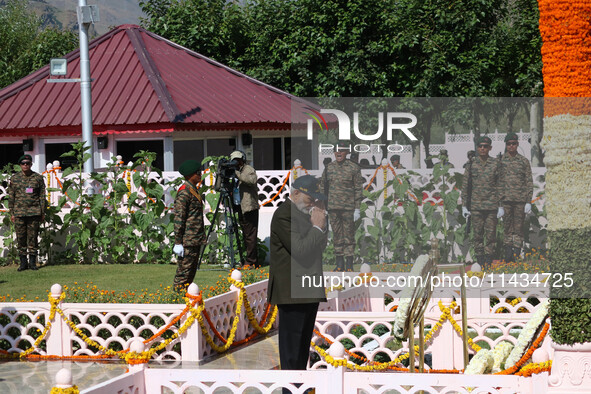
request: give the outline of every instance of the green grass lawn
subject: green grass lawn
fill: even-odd
[[[157,302],[157,295],[164,297],[159,301],[166,301],[173,302],[182,300],[171,288],[176,270],[176,265],[128,264],[126,265],[62,265],[41,267],[37,272],[29,270],[18,272],[16,266],[0,267],[0,302],[23,301],[45,301],[52,285],[58,283],[68,290],[67,298],[63,302],[84,302],[84,298],[95,297],[94,302],[107,302],[111,301],[128,302]],[[204,293],[219,290],[228,284],[229,269],[205,265],[197,273],[194,281]],[[269,270],[267,269],[249,270],[244,272],[243,276],[255,276],[259,277]]]

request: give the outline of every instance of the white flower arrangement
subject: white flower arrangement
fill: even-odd
[[[505,369],[513,367],[523,355],[526,349],[534,339],[534,336],[538,330],[541,324],[543,324],[548,314],[549,304],[549,300],[544,300],[539,306],[522,330],[517,339],[517,343],[509,355],[505,362]]]
[[[490,350],[482,349],[476,353],[476,354],[470,361],[464,372],[465,375],[476,375],[489,373],[492,370],[494,362],[493,354]]]
[[[393,335],[398,339],[402,340],[403,339],[404,326],[409,314],[410,305],[412,300],[411,298],[414,288],[407,287],[402,290],[398,307],[395,313],[392,331]],[[410,272],[409,276],[421,276],[423,269],[429,260],[429,255],[420,255],[416,260]]]
[[[591,160],[591,144],[589,144],[589,130],[591,126],[591,116],[587,115],[574,116],[570,115],[557,115],[544,119],[544,138],[541,146],[547,150],[543,161],[549,170],[546,174],[546,185],[545,204],[548,222],[548,230],[570,229],[587,227],[591,219],[591,215],[588,208],[591,201],[591,190],[588,186],[591,182],[591,173],[588,169],[588,164]]]
[[[507,341],[502,341],[495,346],[492,353],[493,357],[493,362],[492,373],[496,373],[501,371],[505,369],[504,367],[506,360],[515,346],[512,343]]]

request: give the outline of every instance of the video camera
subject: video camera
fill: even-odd
[[[231,193],[237,180],[236,176],[235,171],[239,169],[239,163],[237,159],[229,160],[230,159],[221,158],[218,162],[217,167],[216,180],[214,186],[214,190],[218,192],[223,189]]]

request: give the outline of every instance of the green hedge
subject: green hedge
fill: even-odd
[[[591,238],[591,226],[583,229],[569,229],[549,232],[550,248],[550,266],[553,274],[550,278],[551,292],[550,314],[552,322],[551,337],[557,344],[569,344],[591,342],[591,248],[588,243]],[[560,284],[564,285],[569,283],[561,280],[566,273],[572,273],[573,285],[568,287],[555,287],[554,285]]]

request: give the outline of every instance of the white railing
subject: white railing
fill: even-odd
[[[60,307],[68,319],[72,321],[92,340],[104,347],[114,350],[128,349],[133,341],[145,339],[155,334],[183,311],[185,304],[125,304],[61,303]],[[50,309],[49,303],[0,303],[0,339],[9,345],[4,350],[11,352],[22,352],[18,344],[25,343],[33,344],[36,340],[31,335],[33,327],[42,332],[49,315]],[[99,352],[89,345],[56,314],[47,338],[45,348],[37,349],[40,355],[67,356],[94,356]],[[169,360],[198,361],[216,354],[207,342],[198,323],[196,321],[179,339],[174,341],[155,357],[156,360]],[[206,299],[203,304],[215,328],[225,338],[229,337],[240,291],[236,290]],[[267,280],[244,287],[256,319],[260,320],[265,311],[267,287]],[[243,308],[235,340],[239,341],[253,334],[254,330],[249,324]],[[178,331],[178,327],[184,325],[188,314],[179,323],[170,327],[166,334],[171,335]],[[224,345],[215,336],[206,321],[210,335],[218,346]]]
[[[306,173],[317,176],[321,175],[321,171],[305,171],[301,168],[293,171],[257,171],[258,181],[259,202],[268,207],[275,207],[286,198],[289,193],[291,182],[294,176],[300,176]],[[383,169],[373,170],[363,169],[362,174],[364,181],[364,186],[370,191],[377,191],[382,190],[387,182],[396,178],[390,170]],[[167,206],[171,206],[173,202],[170,183],[181,176],[178,172],[163,172],[161,177],[154,173],[149,174],[150,182],[156,182],[164,188],[164,201]],[[396,175],[413,173],[408,180],[414,188],[422,188],[431,182],[432,176],[432,169],[421,169],[419,170],[396,170]],[[61,189],[64,182],[64,178],[60,170],[50,170],[43,174],[47,188]],[[534,180],[534,198],[546,188],[544,179],[545,167],[537,167],[532,169]],[[423,192],[423,203],[439,203],[442,183],[433,184],[433,190],[427,190]],[[60,191],[48,192],[49,203],[55,206],[64,194]],[[141,198],[145,198],[145,194],[142,190],[137,188],[131,179],[129,184],[130,192],[137,192]],[[203,177],[203,182],[210,187],[215,179],[207,172]],[[0,200],[4,200],[8,192],[6,187],[0,185]],[[127,181],[132,172],[125,171],[116,177]],[[457,172],[464,173],[462,168],[449,170],[452,175]],[[394,194],[394,189],[390,186],[386,191],[387,196]],[[544,198],[535,201],[541,208]],[[66,208],[71,207],[72,203],[69,199]],[[382,201],[374,202],[379,207]],[[372,184],[368,188],[368,183],[373,179]],[[116,178],[111,174],[110,179]],[[110,189],[104,190],[107,194]]]
[[[514,376],[466,376],[462,375],[359,372],[346,372],[342,367],[333,368],[321,358],[306,371],[261,371],[221,370],[146,369],[145,365],[132,365],[129,373],[100,384],[83,392],[90,393],[110,393],[125,388],[126,392],[155,393],[164,390],[181,393],[191,386],[209,394],[223,389],[233,393],[244,393],[247,387],[267,394],[286,386],[294,393],[302,393],[306,388],[315,387],[317,393],[382,393],[388,390],[396,390],[401,393],[414,393],[421,389],[426,393],[456,392],[525,393],[545,393],[548,386],[546,373],[528,378]],[[391,360],[408,351],[408,343],[392,347],[394,340],[390,333],[394,314],[388,310],[398,302],[399,291],[362,285],[331,293],[327,303],[323,303],[317,316],[316,331],[312,340],[319,346],[347,340],[353,346],[348,350],[374,361],[378,354]],[[65,303],[60,305],[66,316],[71,319],[93,340],[106,347],[116,342],[121,349],[129,348],[153,334],[181,312],[184,305],[105,304],[79,304]],[[543,289],[538,292],[472,289],[467,303],[468,329],[474,341],[491,347],[503,340],[515,343],[517,334],[523,328],[540,301],[548,296]],[[35,339],[30,334],[33,327],[42,330],[50,312],[50,303],[2,303],[0,307],[0,340],[10,344],[9,351],[19,351],[22,340],[32,344]],[[426,347],[434,369],[463,369],[462,338],[447,321]],[[203,360],[215,354],[204,339],[200,326],[196,323],[153,359],[178,362]],[[57,315],[43,349],[38,349],[39,354],[60,356],[95,355],[96,351],[84,342]],[[227,338],[234,317],[239,291],[230,292],[205,300],[205,307],[218,331]],[[244,287],[257,319],[264,314],[267,280]],[[427,309],[425,320],[426,329],[432,328],[441,316],[437,299],[433,299]],[[242,315],[235,340],[246,338],[253,332]],[[541,347],[552,354],[547,336]],[[509,303],[507,298],[521,296],[519,303]],[[458,323],[461,318],[458,310],[453,310],[452,315]],[[388,273],[375,273],[383,281]],[[506,307],[509,313],[495,313]],[[449,305],[451,299],[445,299],[445,306]],[[491,308],[491,299],[498,303]],[[385,302],[384,295],[393,298]],[[171,333],[179,327],[172,326]]]
[[[378,353],[386,353],[392,360],[407,349],[406,345],[394,352],[386,345],[393,340],[390,335],[393,317],[390,307],[398,302],[398,293],[380,288],[376,291],[367,286],[360,286],[330,294],[328,302],[321,304],[315,327],[325,338],[314,338],[319,344],[327,339],[333,342],[347,339],[353,342],[355,351],[359,351],[372,361]],[[184,305],[174,304],[116,304],[64,303],[59,306],[68,318],[91,339],[100,345],[115,350],[128,349],[134,340],[142,340],[153,335],[182,312]],[[476,290],[470,293],[467,306],[469,330],[477,336],[475,340],[485,342],[491,347],[504,339],[515,344],[515,334],[521,330],[535,309],[538,301],[548,297],[542,292],[529,294],[525,292],[509,294],[506,290]],[[12,352],[20,352],[19,346],[25,343],[34,344],[31,327],[42,331],[51,309],[49,303],[0,303],[0,339],[9,345],[3,349]],[[97,355],[97,350],[82,340],[57,314],[44,347],[38,350],[38,354],[61,356]],[[155,356],[155,360],[200,361],[217,353],[208,345],[198,324],[194,323],[184,334]],[[218,332],[225,338],[229,336],[239,295],[237,290],[204,300],[205,308]],[[462,368],[462,360],[455,357],[461,354],[461,337],[447,323],[433,340],[430,349],[444,348],[448,351],[434,352],[434,368]],[[267,285],[267,280],[244,287],[256,319],[260,320],[265,312]],[[425,317],[426,327],[430,328],[441,316],[437,298],[433,299],[427,309]],[[254,333],[243,310],[236,335],[236,342]],[[506,298],[519,296],[523,299],[517,305],[511,305]],[[171,326],[168,334],[174,333],[186,321],[182,318],[178,325]],[[377,341],[370,351],[365,346],[367,341]],[[459,322],[460,314],[453,310],[453,317]],[[359,337],[359,326],[365,330],[365,334]],[[505,307],[509,313],[495,313]],[[490,308],[490,299],[499,303]],[[490,332],[495,332],[495,339],[490,339]],[[215,339],[218,347],[224,344]],[[392,300],[384,301],[386,294]],[[209,328],[210,337],[216,337]],[[323,366],[322,361],[313,368]],[[451,301],[445,299],[446,306]],[[381,330],[374,332],[379,325]]]
[[[407,394],[422,392],[426,394],[459,393],[463,394],[476,393],[512,394],[516,393],[529,394],[543,394],[547,392],[548,384],[548,372],[530,377],[508,376],[472,376],[460,374],[423,374],[372,372],[346,372],[344,367],[330,368],[323,370],[307,371],[263,370],[211,370],[157,369],[149,368],[125,374],[80,392],[84,394],[96,394],[126,392],[138,394],[159,394],[163,392],[178,394],[195,391],[207,394],[222,393],[260,393],[265,394],[280,393],[282,388],[287,388],[294,394],[302,394],[307,390],[313,388],[316,394],[380,394],[388,392]]]

